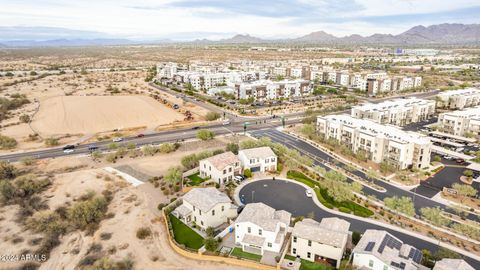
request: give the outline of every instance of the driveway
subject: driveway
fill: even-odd
[[[294,216],[306,216],[313,212],[315,220],[319,221],[325,217],[335,217],[336,215],[326,211],[317,206],[311,198],[306,197],[304,187],[292,182],[281,180],[258,180],[250,183],[244,186],[239,192],[239,196],[244,199],[245,203],[258,202],[264,203],[278,210],[285,210],[289,212]],[[404,233],[400,232],[375,224],[352,218],[348,218],[338,215],[338,217],[346,220],[351,223],[350,231],[356,231],[363,232],[367,229],[385,230],[399,238],[405,243],[412,245],[420,249],[427,249],[431,251],[436,251],[438,246],[429,242]],[[465,256],[465,260],[476,269],[480,269],[480,261]]]

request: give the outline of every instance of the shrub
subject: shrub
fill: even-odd
[[[0,136],[0,149],[3,150],[7,150],[15,148],[17,145],[17,141],[13,138],[1,135]]]
[[[24,157],[20,159],[20,161],[23,165],[28,166],[33,164],[34,160],[32,157]]]
[[[226,151],[230,151],[234,153],[236,156],[238,153],[239,149],[239,145],[235,143],[228,143],[226,147]]]
[[[215,229],[213,227],[209,227],[206,229],[206,233],[208,237],[213,237],[215,233]]]
[[[340,212],[347,213],[351,213],[351,210],[347,208],[343,207],[339,207],[338,209]]]
[[[209,140],[214,138],[215,137],[215,133],[214,132],[207,129],[201,129],[197,132],[196,136],[198,139],[203,140]]]
[[[173,152],[177,149],[177,145],[172,143],[164,143],[159,146],[158,151],[161,153],[169,153]]]
[[[246,178],[248,178],[252,177],[253,174],[250,169],[248,169],[248,168],[244,170],[243,173]]]
[[[218,241],[211,237],[210,237],[205,240],[205,249],[212,252],[216,251],[219,245]]]
[[[137,230],[136,235],[137,238],[142,240],[147,238],[147,237],[151,236],[151,231],[150,229],[146,227],[142,227]]]
[[[80,202],[76,204],[72,207],[68,209],[67,213],[67,217],[71,224],[77,228],[81,229],[85,229],[89,226],[94,226],[98,224],[105,216],[107,210],[108,204],[107,200],[103,196],[99,196],[88,200]]]
[[[56,146],[60,145],[59,144],[59,139],[51,137],[50,138],[46,138],[45,141],[45,145],[49,147]]]
[[[159,203],[157,207],[157,208],[160,212],[166,205],[163,203]]]
[[[207,121],[212,121],[216,120],[220,118],[220,114],[216,112],[208,112],[205,117]]]
[[[17,171],[16,167],[5,161],[0,161],[0,179],[12,179],[16,177],[17,175]]]
[[[29,123],[30,121],[30,116],[26,114],[24,114],[20,116],[19,119],[21,122],[25,123]]]

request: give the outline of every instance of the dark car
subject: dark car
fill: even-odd
[[[88,149],[89,151],[93,151],[99,149],[99,147],[94,145],[90,145],[89,147],[88,145]]]
[[[73,149],[76,147],[73,145],[65,145],[63,148],[63,150]]]
[[[135,137],[140,138],[141,138],[145,136],[144,134],[139,134]]]
[[[193,130],[200,129],[198,128],[200,127],[196,126],[192,128]]]

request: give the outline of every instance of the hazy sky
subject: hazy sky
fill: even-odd
[[[59,27],[87,31],[107,33],[113,36],[144,39],[161,38],[184,39],[204,38],[217,39],[245,33],[265,38],[295,37],[321,30],[340,36],[352,34],[370,35],[376,33],[387,33],[398,34],[417,24],[428,25],[442,23],[480,23],[480,0],[266,0],[224,0],[208,0],[204,1],[190,0],[79,0],[0,0],[0,27],[11,26],[26,26]]]

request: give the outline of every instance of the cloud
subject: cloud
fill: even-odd
[[[247,0],[241,1],[199,0],[122,0],[71,1],[61,0],[18,0],[14,1],[0,0],[0,26],[39,26],[77,29],[85,31],[106,33],[118,37],[145,39],[175,38],[185,40],[205,37],[218,39],[225,38],[238,33],[247,33],[265,38],[303,35],[313,31],[323,30],[336,35],[360,34],[366,35],[378,32],[395,34],[406,30],[410,27],[420,23],[426,25],[445,22],[478,23],[480,19],[477,15],[480,11],[478,0],[298,0]]]

